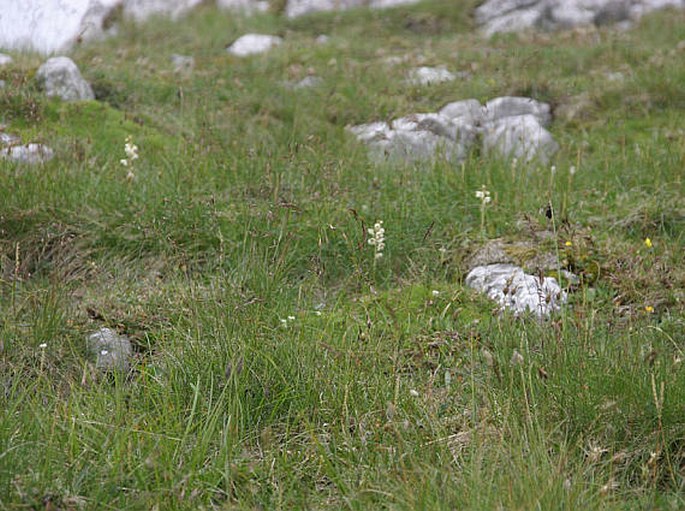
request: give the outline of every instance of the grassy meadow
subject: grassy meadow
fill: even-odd
[[[13,53],[14,63],[0,69],[0,121],[26,142],[44,142],[57,152],[43,167],[0,162],[0,509],[224,510],[315,509],[574,510],[683,509],[685,500],[685,11],[665,11],[651,15],[627,32],[608,28],[500,36],[487,40],[477,35],[472,18],[476,0],[430,0],[402,9],[319,14],[293,20],[269,13],[246,18],[202,7],[177,24],[160,18],[138,26],[125,22],[116,37],[78,47],[71,54],[99,100],[71,104],[45,98],[33,77],[44,56]],[[375,164],[344,126],[437,110],[449,102],[473,97],[483,102],[504,95],[528,96],[552,104],[556,116],[550,129],[562,148],[550,166],[516,165],[472,152],[464,163]],[[535,240],[538,232],[553,232],[540,243],[582,279],[569,290],[569,304],[547,321],[497,313],[495,304],[463,285],[470,256],[490,239]],[[130,373],[101,374],[87,355],[86,336],[104,326],[129,336],[136,350]],[[247,31],[282,35],[285,43],[266,54],[242,59],[228,55],[224,47]],[[470,77],[420,88],[404,82],[408,70],[421,64],[470,73]],[[366,230],[379,220],[383,219],[387,246],[377,260]],[[139,146],[140,158],[128,169],[121,165],[127,135]],[[313,73],[323,79],[317,88],[294,90],[283,85]],[[174,73],[171,54],[194,56],[193,71]],[[484,184],[493,196],[483,215],[475,192]],[[331,37],[325,45],[314,42],[321,33]],[[387,57],[405,57],[392,66]]]

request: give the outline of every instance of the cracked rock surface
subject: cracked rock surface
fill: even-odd
[[[469,272],[465,280],[466,284],[475,290],[484,294],[493,301],[497,302],[502,310],[507,309],[517,316],[528,313],[532,313],[539,318],[543,318],[560,309],[561,304],[566,303],[567,295],[558,284],[557,280],[551,277],[543,277],[526,274],[522,268],[513,264],[498,263],[482,266],[476,266]]]
[[[627,26],[649,12],[666,8],[685,8],[685,0],[487,0],[476,9],[475,18],[483,33],[488,36],[498,33],[514,32],[530,29],[556,30],[567,29],[579,26],[617,24]]]
[[[36,78],[45,91],[48,97],[58,97],[65,101],[70,101],[91,100],[95,99],[93,91],[89,83],[84,79],[75,63],[69,57],[54,57],[49,59],[41,65],[36,74]]]
[[[546,164],[559,148],[551,133],[544,127],[551,122],[551,111],[549,105],[528,98],[516,97],[499,97],[483,105],[473,98],[448,104],[436,113],[417,113],[394,120],[390,123],[376,122],[349,127],[348,130],[369,147],[370,158],[375,162],[390,161],[401,161],[408,163],[431,160],[443,157],[450,161],[458,162],[464,159],[473,145],[480,141],[484,153],[503,158],[514,158],[528,162],[536,160]]]
[[[102,328],[87,337],[87,346],[89,354],[95,359],[97,368],[106,371],[127,371],[130,366],[130,359],[132,355],[132,346],[128,338],[117,333],[113,330],[108,328]]]

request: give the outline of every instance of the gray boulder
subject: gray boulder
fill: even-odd
[[[118,19],[123,16],[142,21],[153,15],[165,15],[177,18],[200,4],[204,0],[18,0],[4,0],[0,5],[0,48],[35,51],[45,55],[67,52],[78,42],[96,39],[115,33]],[[227,3],[231,0],[224,0],[219,3]]]
[[[531,115],[535,117],[541,125],[545,126],[550,125],[552,118],[550,105],[525,97],[500,97],[495,99],[488,101],[483,108],[483,119],[485,123],[492,123],[497,122],[505,118],[526,115]]]
[[[566,302],[567,296],[554,278],[534,276],[524,273],[523,269],[512,264],[492,264],[473,268],[468,274],[465,280],[466,285],[485,295],[490,299],[499,304],[500,308],[509,310],[518,316],[530,312],[540,318],[548,317],[552,313],[560,309],[561,305]]]
[[[18,136],[0,131],[0,146],[4,146],[15,145],[19,143],[20,139]],[[0,130],[4,129],[4,125],[0,126]]]
[[[37,71],[36,78],[44,89],[48,97],[58,97],[66,101],[91,100],[95,98],[92,88],[82,77],[78,68],[74,62],[68,57],[54,57],[47,60]]]
[[[281,44],[282,42],[282,38],[273,35],[257,34],[247,34],[242,36],[232,43],[226,50],[231,54],[240,57],[244,57],[264,53]]]
[[[9,145],[0,149],[0,159],[32,165],[45,163],[54,157],[54,151],[50,148],[42,144],[32,143],[22,145]],[[14,142],[13,140],[10,144]]]
[[[484,153],[504,158],[515,158],[527,162],[538,160],[546,164],[558,149],[558,145],[542,124],[551,122],[550,106],[527,98],[502,97],[489,102],[484,108],[474,99],[449,103],[437,113],[415,114],[394,120],[391,124],[376,122],[347,128],[359,140],[369,146],[371,159],[377,162],[386,160],[412,162],[431,159],[441,155],[452,161],[461,161],[480,137]]]
[[[242,12],[247,14],[251,14],[257,12],[267,12],[269,9],[269,0],[217,0],[216,4],[219,8]]]
[[[285,13],[287,17],[292,18],[316,12],[329,11],[337,11],[346,10],[359,7],[368,7],[374,9],[387,8],[418,3],[419,0],[288,0],[286,6]]]
[[[455,74],[447,70],[444,66],[436,67],[430,67],[422,66],[409,71],[407,79],[407,82],[413,85],[417,85],[422,86],[446,82],[453,81],[458,77]]]
[[[102,35],[104,20],[109,13],[119,4],[121,0],[72,0],[68,2],[60,0],[32,0],[10,1],[5,0],[0,11],[0,47],[7,49],[36,51],[43,54],[48,54],[67,50],[80,38],[87,39]]]
[[[483,32],[488,36],[496,33],[513,32],[534,28],[549,30],[567,29],[584,25],[629,24],[650,12],[669,7],[685,9],[685,0],[487,0],[476,9],[475,17]]]
[[[202,0],[125,0],[120,3],[123,9],[123,14],[138,21],[143,21],[155,15],[163,15],[171,17],[173,19],[177,19],[202,3]]]
[[[95,359],[96,367],[105,371],[118,371],[127,372],[130,366],[130,360],[132,356],[132,346],[128,338],[118,334],[114,331],[108,328],[102,328],[87,337],[87,348],[90,355]]]
[[[483,108],[479,101],[472,99],[465,100],[452,102],[444,106],[438,113],[442,115],[454,120],[457,119],[477,127],[481,126],[484,121],[484,115]]]
[[[460,122],[436,113],[427,114],[415,114],[394,120],[390,125],[383,122],[378,122],[350,127],[348,130],[369,146],[371,159],[376,162],[390,161],[411,163],[419,161],[429,161],[438,158],[444,158],[450,161],[462,161],[476,138],[476,131],[472,125]]]
[[[482,145],[485,154],[495,154],[501,158],[510,159],[515,158],[521,161],[530,162],[534,160],[538,160],[546,165],[559,148],[557,143],[552,136],[539,122],[535,116],[529,114],[510,117],[506,117],[495,122],[489,123],[483,128]]]

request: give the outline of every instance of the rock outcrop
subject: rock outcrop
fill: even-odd
[[[288,0],[285,10],[286,17],[292,18],[316,12],[346,10],[359,7],[368,7],[374,9],[387,8],[418,3],[419,0]]]
[[[503,97],[488,102],[484,107],[475,98],[448,104],[437,113],[427,113],[415,114],[394,120],[389,124],[385,122],[375,122],[347,128],[358,139],[369,146],[371,159],[376,162],[389,161],[417,162],[443,157],[451,161],[461,161],[480,138],[484,153],[507,159],[514,158],[528,162],[536,160],[546,164],[558,149],[558,145],[546,127],[551,121],[550,105],[527,98]]]
[[[565,303],[567,296],[554,278],[534,276],[524,272],[522,268],[512,264],[504,264],[500,263],[474,267],[468,274],[465,280],[466,285],[484,294],[493,301],[497,302],[502,310],[509,310],[517,316],[531,312],[539,318],[543,318],[560,309],[561,304]]]
[[[438,158],[444,158],[450,161],[460,161],[465,157],[476,138],[476,131],[473,126],[447,117],[438,113],[429,113],[425,114],[415,114],[394,120],[390,124],[383,122],[377,122],[350,127],[347,129],[361,141],[368,145],[370,158],[377,163],[385,161],[402,162],[428,161]]]
[[[130,18],[140,22],[154,15],[164,15],[177,18],[205,2],[200,0],[22,0],[5,0],[0,8],[0,49],[34,51],[46,55],[68,52],[78,42],[101,38],[116,32],[117,22],[122,18]],[[250,12],[267,10],[269,4],[264,0],[215,0],[218,8],[237,9]]]
[[[407,79],[407,82],[413,85],[419,85],[419,86],[435,84],[445,82],[454,81],[458,76],[448,70],[444,66],[438,67],[432,67],[422,66],[409,71]]]
[[[261,34],[247,34],[242,36],[232,43],[227,49],[228,53],[240,57],[245,57],[266,52],[282,43],[282,39],[278,36]]]
[[[96,367],[104,371],[117,371],[126,372],[129,368],[133,350],[129,339],[108,328],[102,328],[87,337],[87,348],[90,355],[95,361]]]
[[[669,7],[685,9],[685,0],[487,0],[476,9],[475,17],[483,32],[488,36],[497,33],[515,32],[528,29],[559,30],[585,25],[602,25],[620,23],[626,25],[638,19],[643,15],[653,11]]]
[[[36,74],[36,78],[48,97],[58,97],[65,101],[93,100],[95,97],[91,86],[83,78],[76,64],[69,57],[54,57],[49,59],[41,65]]]
[[[21,145],[13,144],[0,148],[0,159],[32,165],[45,163],[54,157],[54,153],[52,149],[42,144],[32,143]]]
[[[517,160],[529,162],[536,159],[544,163],[548,162],[557,151],[559,147],[549,131],[543,127],[535,116],[529,114],[503,118],[486,124],[482,133],[482,146],[484,154],[493,154],[506,159],[516,158]]]

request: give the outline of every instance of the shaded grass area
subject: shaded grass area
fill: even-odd
[[[8,131],[55,148],[57,158],[36,169],[0,163],[0,375],[0,507],[14,508],[303,509],[609,509],[680,508],[683,504],[683,229],[685,225],[682,174],[685,140],[681,126],[683,13],[653,14],[630,32],[580,30],[558,34],[527,34],[484,40],[474,34],[469,14],[475,2],[450,3],[435,1],[404,9],[321,14],[291,21],[272,15],[241,18],[202,8],[177,25],[161,19],[141,26],[123,25],[119,37],[77,49],[73,56],[98,95],[98,103],[64,104],[44,98],[32,80],[40,57],[18,54],[13,65],[1,69],[0,107]],[[438,109],[447,102],[472,97],[484,101],[511,93],[551,102],[556,112],[552,130],[562,148],[552,170],[491,160],[473,152],[462,165],[372,166],[363,149],[343,131],[346,125]],[[462,286],[469,256],[488,239],[527,239],[551,231],[547,247],[582,278],[563,313],[543,323],[494,314],[493,304]],[[133,370],[127,375],[100,375],[87,357],[84,336],[103,325],[130,336],[135,348]],[[226,55],[224,47],[247,30],[281,34],[286,42],[267,55],[241,60]],[[471,78],[421,89],[402,82],[408,69],[425,63],[469,72]],[[388,246],[382,259],[374,261],[366,228],[384,219]],[[141,148],[131,181],[120,163],[128,134]],[[324,78],[321,87],[293,92],[281,84],[311,74]],[[169,59],[173,52],[195,56],[194,71],[175,75]],[[483,225],[475,193],[484,183],[494,196]],[[323,32],[331,37],[325,46],[313,42]],[[544,214],[552,203],[554,223]],[[391,56],[407,60],[389,66]]]

